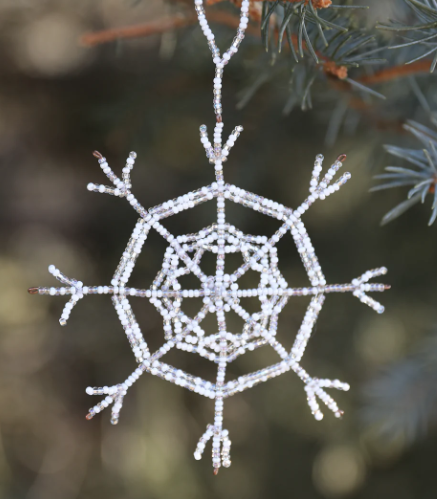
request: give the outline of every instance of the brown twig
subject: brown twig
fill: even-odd
[[[80,44],[89,47],[111,42],[116,40],[140,38],[163,33],[175,29],[189,26],[197,22],[197,16],[193,15],[180,15],[161,19],[147,23],[132,26],[108,29],[84,34],[80,39]],[[237,30],[239,23],[239,19],[227,12],[219,11],[210,12],[208,16],[211,22],[221,24]],[[246,32],[253,35],[258,35],[259,28],[252,26],[248,26]]]
[[[197,19],[195,15],[181,16],[183,15],[175,15],[175,16],[139,25],[117,28],[113,28],[84,34],[80,39],[81,44],[89,47],[106,43],[121,39],[125,39],[140,38],[163,33],[174,29],[188,26],[195,23]]]
[[[400,65],[394,66],[390,68],[383,69],[371,75],[366,75],[356,80],[360,82],[360,83],[369,85],[387,82],[398,78],[420,73],[429,73],[430,61],[428,60],[419,61],[408,65]]]

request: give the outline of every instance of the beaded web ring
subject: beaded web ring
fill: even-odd
[[[348,390],[350,385],[337,380],[313,378],[299,365],[327,293],[350,292],[379,313],[384,312],[384,307],[365,293],[385,291],[389,286],[382,284],[369,284],[369,280],[386,273],[386,268],[371,270],[347,284],[328,286],[301,217],[316,200],[323,200],[346,183],[350,176],[347,172],[332,183],[334,176],[342,166],[345,156],[340,156],[321,179],[323,156],[317,155],[310,183],[309,197],[294,211],[280,204],[224,182],[223,165],[243,127],[237,126],[223,146],[222,139],[223,130],[221,96],[223,68],[237,51],[248,23],[249,0],[243,0],[239,28],[230,48],[221,56],[205,17],[202,0],[194,0],[201,27],[208,41],[216,68],[214,83],[214,108],[217,122],[214,131],[214,146],[208,139],[206,125],[200,126],[200,138],[210,163],[214,164],[216,181],[210,185],[146,210],[132,194],[130,174],[137,154],[131,152],[119,179],[99,152],[94,153],[103,171],[114,187],[89,183],[88,190],[126,198],[140,216],[109,286],[85,286],[81,282],[66,276],[52,265],[48,269],[65,287],[31,288],[33,294],[71,296],[61,315],[60,323],[65,326],[72,309],[86,295],[109,294],[139,366],[124,382],[115,386],[85,389],[87,394],[103,396],[103,400],[89,410],[88,420],[112,404],[111,423],[117,424],[124,397],[130,387],[145,371],[216,401],[214,421],[200,438],[194,453],[195,459],[200,459],[208,441],[212,438],[212,462],[215,475],[221,466],[230,467],[230,442],[227,430],[223,428],[223,403],[224,399],[289,371],[294,371],[304,383],[310,410],[317,420],[324,418],[317,399],[321,400],[338,418],[343,414],[325,388]],[[157,231],[168,243],[161,269],[149,289],[128,288],[129,279],[151,228]],[[174,237],[161,223],[164,219],[213,199],[217,199],[217,222],[196,233]],[[225,206],[227,200],[276,219],[283,224],[271,237],[247,235],[225,221]],[[165,342],[156,352],[151,354],[128,300],[132,297],[147,297],[162,316]],[[276,245],[288,231],[293,238],[312,286],[304,288],[290,288],[279,270]],[[291,351],[287,351],[276,338],[278,316],[292,296],[312,296]],[[226,366],[245,353],[264,345],[270,345],[279,355],[279,363],[225,382]],[[198,354],[217,365],[216,383],[212,383],[162,362],[163,356],[173,348]],[[230,333],[227,328],[226,313],[232,310],[245,321],[241,334]],[[259,273],[259,283],[256,289],[240,289],[238,281],[249,269]],[[183,301],[192,298],[203,298],[203,305],[195,317],[188,317],[181,309]],[[205,251],[216,255],[216,275],[206,275],[199,266]],[[225,256],[232,253],[241,253],[244,263],[232,274],[225,274]],[[194,274],[199,281],[198,289],[182,289],[178,279],[187,274]],[[240,298],[258,297],[260,310],[251,314],[240,305]],[[202,329],[202,322],[207,314],[216,314],[218,328],[211,333]]]

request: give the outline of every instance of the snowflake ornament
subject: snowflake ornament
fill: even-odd
[[[200,459],[208,441],[212,438],[212,462],[215,475],[221,466],[229,467],[231,442],[227,430],[223,428],[224,399],[289,371],[294,371],[304,383],[309,406],[315,418],[320,421],[323,417],[318,398],[339,418],[343,413],[325,389],[349,390],[349,385],[340,381],[312,377],[299,365],[327,294],[349,292],[381,314],[385,308],[366,293],[388,290],[388,285],[369,283],[370,279],[387,273],[384,267],[369,271],[348,284],[328,285],[301,217],[315,201],[324,199],[339,189],[351,177],[348,172],[333,181],[346,156],[340,156],[321,179],[323,156],[317,155],[312,175],[308,198],[295,210],[224,182],[223,165],[243,127],[237,126],[223,146],[222,140],[223,126],[221,111],[221,92],[223,69],[241,43],[247,24],[248,0],[243,0],[239,28],[231,47],[221,56],[207,23],[201,0],[194,0],[201,27],[208,40],[216,67],[214,82],[214,107],[217,119],[212,146],[208,138],[206,125],[200,126],[200,138],[210,163],[215,167],[215,183],[146,210],[133,195],[130,174],[135,163],[136,153],[130,153],[120,179],[112,170],[103,156],[95,151],[101,168],[114,186],[88,184],[90,191],[110,194],[127,200],[140,216],[109,286],[84,286],[82,282],[66,276],[52,265],[48,269],[65,287],[30,288],[31,294],[71,296],[61,315],[60,323],[65,326],[75,305],[87,295],[109,294],[139,366],[123,383],[109,387],[87,387],[86,394],[101,396],[102,400],[88,411],[87,420],[112,405],[111,423],[117,424],[124,397],[130,387],[145,371],[215,401],[214,421],[200,438],[194,453],[195,459]],[[129,279],[149,232],[153,228],[168,242],[161,269],[149,289],[129,288]],[[162,223],[166,218],[215,198],[217,205],[217,221],[196,233],[174,237]],[[226,200],[279,220],[281,226],[271,237],[247,235],[226,221],[225,210]],[[286,233],[291,233],[312,286],[304,288],[290,288],[278,268],[277,244]],[[130,305],[130,298],[147,298],[162,316],[165,342],[155,353],[150,352]],[[312,296],[291,351],[287,351],[276,337],[279,314],[293,296]],[[226,367],[240,356],[264,345],[271,346],[279,356],[278,363],[234,380],[226,380]],[[217,365],[216,383],[212,383],[164,363],[164,355],[174,348],[197,354]],[[239,280],[250,269],[259,274],[258,288],[240,289]],[[232,310],[244,320],[243,330],[238,333],[228,331],[226,314]],[[202,298],[204,304],[193,318],[182,311],[182,303],[193,298]],[[226,254],[241,253],[243,264],[231,274],[225,273]],[[204,274],[200,265],[203,257],[208,252],[216,256],[215,275]],[[241,298],[256,297],[259,301],[259,311],[251,314],[241,306]],[[194,274],[199,281],[196,289],[182,289],[179,279],[188,274]],[[206,332],[201,325],[207,314],[216,314],[218,328]]]

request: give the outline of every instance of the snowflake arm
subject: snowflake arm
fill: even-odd
[[[323,200],[338,190],[351,178],[351,174],[348,172],[344,173],[340,178],[331,185],[332,180],[334,176],[343,165],[346,155],[342,153],[329,169],[321,181],[319,181],[320,174],[322,170],[323,155],[317,155],[310,183],[310,196],[295,210],[295,215],[300,216],[305,213],[312,204],[318,199]]]
[[[109,194],[120,197],[125,197],[131,205],[143,218],[147,213],[144,208],[135,197],[130,190],[132,186],[130,177],[130,173],[133,168],[137,156],[135,152],[131,152],[126,160],[126,164],[122,171],[122,180],[113,172],[105,158],[98,151],[94,151],[93,155],[97,158],[101,168],[105,174],[115,187],[111,187],[101,184],[89,183],[87,187],[89,191]]]

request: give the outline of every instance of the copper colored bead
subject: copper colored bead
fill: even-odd
[[[39,290],[39,288],[35,287],[31,287],[33,288],[29,288],[28,291],[29,294],[38,294]]]

